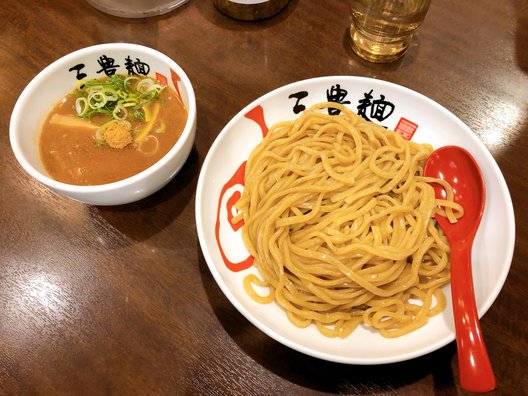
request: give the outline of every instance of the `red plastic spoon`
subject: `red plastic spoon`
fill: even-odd
[[[445,217],[437,215],[436,219],[446,235],[450,244],[451,252],[451,286],[461,387],[467,391],[476,392],[487,392],[493,390],[496,386],[496,382],[486,349],[479,323],[478,313],[476,308],[472,278],[471,259],[472,245],[483,214],[485,201],[485,188],[480,169],[472,156],[463,148],[456,146],[445,146],[434,151],[427,160],[423,175],[447,180],[454,189],[454,200],[463,206],[464,214],[455,224],[451,224]],[[436,196],[443,199],[446,195],[444,189],[435,183],[434,187]]]

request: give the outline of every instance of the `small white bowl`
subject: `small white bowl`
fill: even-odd
[[[196,127],[196,100],[191,82],[181,67],[167,56],[153,49],[135,44],[121,43],[111,43],[92,46],[78,50],[55,61],[39,73],[27,86],[21,94],[13,110],[10,123],[10,136],[11,146],[17,160],[26,172],[40,182],[59,194],[88,204],[99,205],[118,205],[133,202],[149,196],[163,187],[176,175],[186,161],[194,143]],[[143,74],[148,71],[148,76],[166,80],[168,86],[179,92],[188,112],[188,118],[180,138],[167,154],[155,164],[134,176],[116,182],[94,186],[79,186],[59,182],[49,177],[39,158],[38,140],[42,125],[47,115],[58,101],[73,89],[78,79],[84,77],[89,79],[105,77],[105,70],[103,66],[114,68],[116,73],[129,74],[129,67],[132,72]]]

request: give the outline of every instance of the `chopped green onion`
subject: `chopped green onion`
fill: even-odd
[[[145,115],[143,108],[151,102],[159,98],[159,94],[165,88],[162,84],[150,77],[128,76],[115,74],[109,77],[105,80],[97,79],[83,81],[83,85],[76,90],[75,94],[76,98],[75,105],[75,109],[78,116],[84,118],[89,118],[96,115],[103,115],[111,117],[115,119],[124,119],[131,117],[141,120],[145,120]]]
[[[88,110],[89,108],[87,100],[85,97],[78,97],[75,102],[75,107],[77,115],[81,116],[85,114]]]
[[[107,100],[104,94],[99,91],[95,91],[88,95],[88,104],[92,109],[96,109],[101,108],[107,103]]]
[[[128,115],[128,111],[127,110],[124,106],[120,105],[117,105],[113,111],[113,117],[117,120],[124,120],[126,119]]]
[[[140,79],[139,78],[134,76],[130,76],[126,78],[125,77],[123,84],[125,88],[125,90],[128,90],[129,88],[129,82],[136,80]]]
[[[126,99],[128,97],[127,93],[121,90],[117,90],[116,92],[118,96],[122,99]]]
[[[97,148],[100,148],[106,146],[106,142],[104,140],[96,138],[94,138],[94,143]]]
[[[119,98],[117,92],[113,89],[109,87],[104,87],[102,91],[108,101],[117,101]]]

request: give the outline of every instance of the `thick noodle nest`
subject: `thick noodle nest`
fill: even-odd
[[[296,120],[275,124],[251,154],[246,164],[245,189],[237,205],[239,213],[232,222],[244,221],[243,238],[261,277],[251,274],[244,279],[245,289],[254,300],[263,303],[276,302],[283,308],[291,322],[302,328],[314,323],[323,335],[347,337],[360,323],[379,331],[384,337],[397,337],[423,326],[430,317],[443,311],[446,302],[441,287],[449,282],[449,244],[433,217],[439,211],[454,221],[463,213],[461,207],[452,201],[452,191],[447,183],[421,176],[424,163],[432,151],[431,145],[410,142],[376,124],[366,121],[345,107],[335,103],[320,103],[307,110]],[[437,200],[429,182],[440,182],[447,190],[447,200]],[[328,108],[340,109],[339,115],[328,115]]]

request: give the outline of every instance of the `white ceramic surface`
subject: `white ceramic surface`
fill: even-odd
[[[380,80],[347,76],[330,76],[297,82],[277,89],[254,101],[233,118],[218,135],[205,160],[198,181],[196,200],[196,222],[200,245],[211,272],[222,291],[236,308],[252,323],[275,340],[303,353],[326,360],[351,364],[378,364],[402,361],[429,353],[453,341],[455,336],[449,285],[444,288],[448,303],[446,310],[429,321],[423,328],[399,338],[387,339],[365,328],[359,328],[346,339],[333,339],[322,336],[313,325],[303,330],[292,325],[276,303],[264,305],[255,302],[244,291],[242,280],[249,272],[257,272],[254,267],[247,268],[248,253],[241,239],[241,230],[232,229],[227,220],[235,196],[243,190],[243,182],[236,172],[262,137],[265,129],[278,121],[293,119],[299,116],[293,111],[314,103],[327,101],[328,95],[347,104],[352,109],[393,130],[402,121],[398,129],[408,132],[417,126],[411,140],[423,143],[427,142],[436,147],[447,145],[458,145],[470,150],[482,169],[487,190],[487,201],[482,223],[477,235],[473,251],[474,279],[477,307],[481,316],[489,309],[503,286],[511,264],[515,237],[515,224],[511,198],[505,181],[491,154],[472,131],[455,116],[440,105],[424,96],[406,88]]]
[[[111,15],[129,18],[140,18],[163,15],[174,10],[187,2],[189,0],[87,0],[88,3],[101,11]]]
[[[93,46],[78,50],[55,61],[34,77],[21,94],[13,110],[10,123],[10,138],[12,150],[23,169],[30,175],[59,194],[85,203],[97,205],[118,205],[137,201],[150,195],[165,186],[178,172],[185,162],[192,148],[194,141],[196,126],[196,102],[193,88],[189,79],[181,67],[167,56],[153,49],[139,45],[124,43],[111,43]],[[113,183],[95,186],[75,186],[55,181],[48,176],[39,158],[38,147],[38,140],[42,124],[48,114],[56,103],[74,88],[78,78],[99,78],[104,76],[104,64],[108,69],[114,67],[116,73],[126,74],[130,71],[143,74],[147,72],[148,76],[165,79],[168,85],[179,92],[188,112],[188,119],[181,136],[169,152],[159,161],[144,171],[129,178]]]

